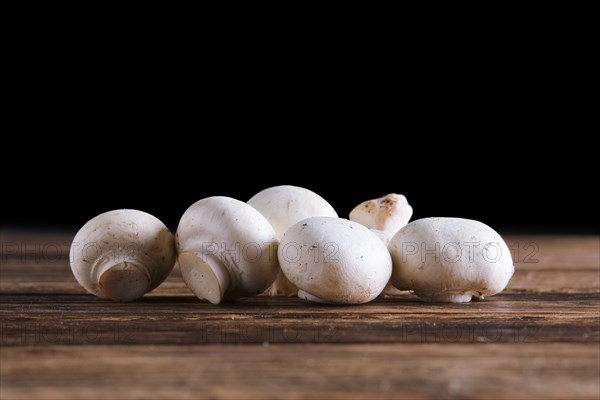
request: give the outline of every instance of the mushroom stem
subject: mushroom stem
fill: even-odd
[[[151,289],[152,279],[147,264],[152,261],[136,258],[115,256],[111,253],[105,253],[103,256],[99,257],[92,267],[92,280],[97,283],[98,290],[100,297],[111,299],[117,301],[131,301],[143,296],[147,292]]]
[[[99,290],[102,296],[117,301],[131,301],[141,297],[150,290],[151,284],[151,278],[146,268],[142,265],[131,262],[124,261],[113,265],[106,269],[102,273],[99,277],[98,282]]]
[[[263,293],[270,296],[284,296],[291,297],[298,293],[298,288],[289,281],[285,276],[281,270],[280,270],[275,280],[269,288]]]
[[[193,292],[198,298],[206,300],[214,304],[220,303],[230,285],[230,278],[226,267],[216,257],[204,256],[195,252],[186,251],[179,254],[178,260],[182,275],[187,284]]]

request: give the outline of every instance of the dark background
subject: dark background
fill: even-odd
[[[481,220],[502,233],[598,233],[598,151],[588,141],[591,105],[580,98],[590,82],[585,80],[583,54],[557,32],[554,37],[525,34],[509,37],[501,30],[476,43],[476,34],[456,41],[437,35],[388,44],[349,37],[333,46],[295,47],[267,48],[262,51],[242,38],[229,38],[229,47],[203,42],[202,49],[159,37],[129,43],[120,36],[107,37],[105,30],[86,37],[81,46],[75,46],[73,33],[54,29],[52,36],[37,35],[24,46],[17,46],[7,76],[5,117],[0,164],[2,173],[0,221],[1,228],[76,229],[95,215],[115,208],[136,208],[154,214],[174,230],[182,213],[194,202],[206,196],[224,195],[246,200],[259,191],[272,185],[291,184],[309,188],[327,199],[343,218],[360,202],[392,192],[405,194],[414,210],[413,219],[432,216],[452,216]],[[301,36],[289,40],[302,44]]]
[[[373,126],[366,120],[362,126],[345,124],[342,130],[356,128],[357,138],[352,138],[346,133],[338,133],[338,137],[326,139],[331,133],[310,133],[310,128],[289,130],[282,125],[271,139],[251,122],[240,138],[233,138],[233,133],[198,126],[198,143],[189,143],[176,127],[168,126],[158,143],[147,135],[135,137],[88,132],[80,143],[74,144],[56,139],[31,140],[31,150],[15,165],[9,163],[2,198],[2,226],[10,228],[47,228],[76,229],[98,213],[118,208],[135,208],[149,212],[164,221],[172,230],[176,229],[179,218],[189,205],[205,196],[224,195],[246,201],[258,191],[273,185],[292,184],[309,188],[327,199],[343,218],[352,208],[364,200],[395,192],[404,194],[414,209],[413,219],[431,216],[452,216],[481,220],[502,233],[598,233],[597,216],[598,197],[592,191],[595,180],[577,179],[590,174],[590,170],[578,170],[551,154],[534,140],[508,139],[500,133],[491,137],[485,134],[443,134],[438,139],[428,132],[396,127]]]

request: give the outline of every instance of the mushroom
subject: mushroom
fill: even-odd
[[[103,213],[88,221],[76,234],[71,245],[71,269],[78,283],[91,293],[99,297],[120,301],[130,301],[141,297],[164,281],[173,268],[176,257],[175,243],[173,236],[166,226],[155,217],[142,211],[130,209],[123,209]]]
[[[288,185],[281,185],[268,188],[255,195],[247,202],[260,212],[272,225],[279,240],[289,227],[306,218],[319,216],[338,217],[337,213],[329,203],[317,194],[307,189],[301,187]],[[277,277],[273,283],[265,293],[272,296],[292,296],[297,294],[298,289],[293,285],[289,281],[281,271],[279,271]]]
[[[411,217],[413,212],[412,208],[408,203],[406,197],[402,195],[392,193],[377,199],[369,200],[365,201],[354,208],[349,215],[349,219],[365,226],[370,229],[379,236],[382,241],[387,245],[395,233],[401,228],[407,224]]]
[[[267,288],[274,280],[279,270],[276,253],[278,239],[271,225],[257,210],[245,203],[232,198],[217,196],[199,200],[187,209],[181,218],[177,231],[178,261],[184,281],[198,298],[217,304],[224,299],[232,299],[259,293]]]
[[[388,247],[392,257],[393,265],[392,283],[399,289],[410,290],[422,300],[432,302],[469,302],[473,297],[479,299],[499,293],[505,288],[514,272],[514,268],[510,252],[505,242],[492,228],[478,221],[458,218],[426,218],[414,221],[401,229],[394,235]]]
[[[360,223],[373,231],[384,243],[387,246],[394,235],[399,229],[406,225],[412,216],[413,210],[409,204],[405,196],[396,193],[392,193],[380,198],[365,201],[354,208],[349,215],[350,220]],[[383,291],[382,295],[398,295],[404,292],[397,289],[389,282]]]
[[[318,302],[342,304],[357,304],[369,302],[380,294],[389,280],[392,271],[390,254],[382,241],[371,231],[362,225],[345,219],[326,217],[313,217],[301,221],[288,229],[281,240],[278,251],[278,257],[281,268],[286,277],[299,288],[298,296],[304,299]]]

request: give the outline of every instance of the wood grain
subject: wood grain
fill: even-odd
[[[242,399],[285,398],[289,399],[306,398],[360,399],[387,398],[448,399],[454,398],[533,399],[598,399],[600,347],[593,344],[475,344],[425,344],[299,345],[258,345],[62,346],[11,347],[2,349],[0,399],[161,399],[170,398],[193,399],[207,398]]]
[[[309,303],[298,299],[259,297],[244,299],[236,303],[215,305],[204,303],[190,297],[154,297],[131,303],[111,303],[88,296],[77,295],[65,296],[2,296],[0,342],[3,345],[77,344],[260,343],[358,343],[389,342],[505,342],[510,343],[533,342],[597,342],[600,337],[599,317],[600,301],[598,295],[585,293],[564,295],[550,293],[546,294],[501,294],[481,302],[464,304],[426,304],[408,297],[377,300],[368,304],[358,306],[334,307]]]
[[[315,304],[292,298],[254,297],[219,305],[206,304],[193,297],[181,279],[178,269],[158,289],[138,301],[125,304],[102,300],[86,293],[75,281],[68,266],[69,245],[73,234],[0,232],[0,399],[75,398],[87,399],[136,398],[398,398],[600,398],[600,238],[596,236],[566,237],[508,237],[517,270],[507,289],[499,295],[467,304],[427,304],[408,294],[356,306],[332,306]]]

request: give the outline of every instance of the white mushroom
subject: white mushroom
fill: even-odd
[[[88,221],[77,233],[71,246],[71,269],[78,282],[89,292],[99,297],[121,301],[130,301],[141,297],[164,281],[173,268],[176,257],[175,242],[172,234],[162,222],[150,214],[138,210],[124,209],[103,213]]]
[[[406,197],[398,194],[392,193],[377,199],[368,200],[355,207],[349,214],[349,219],[365,226],[370,229],[380,237],[384,242],[387,245],[395,233],[401,228],[407,224],[411,217],[413,212],[412,208],[408,203]]]
[[[271,225],[257,210],[245,203],[228,197],[217,196],[203,199],[190,206],[182,216],[177,231],[178,262],[185,282],[198,298],[217,304],[224,299],[232,299],[256,294],[266,289],[274,280],[279,270],[276,253],[278,240]]]
[[[505,242],[492,228],[478,221],[458,218],[426,218],[412,222],[397,232],[390,242],[389,247],[393,262],[392,284],[399,289],[410,290],[423,301],[448,302],[468,302],[474,297],[479,299],[499,293],[506,287],[514,271],[511,254]]]
[[[307,189],[300,187],[288,185],[283,185],[268,188],[255,195],[247,202],[260,212],[272,225],[279,240],[287,230],[293,225],[302,220],[307,218],[320,216],[337,217],[338,215],[331,205],[319,195]],[[273,283],[265,293],[272,296],[292,296],[297,294],[298,289],[279,271],[277,277]]]
[[[409,205],[405,196],[398,194],[392,193],[380,198],[365,201],[354,208],[349,215],[349,219],[365,226],[373,231],[384,243],[387,246],[395,233],[407,224],[413,213],[413,208]],[[389,281],[381,295],[398,295],[404,293],[396,289]]]
[[[287,230],[282,239],[278,251],[279,262],[286,277],[300,289],[298,293],[299,297],[309,300],[328,303],[357,304],[369,302],[380,294],[389,280],[391,273],[391,261],[390,254],[381,240],[372,232],[362,225],[345,219],[326,217],[315,217],[300,221]]]

